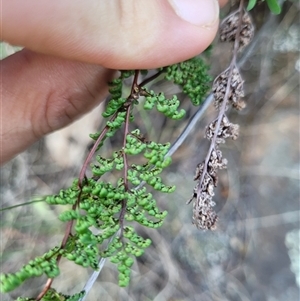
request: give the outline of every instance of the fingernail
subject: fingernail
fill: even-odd
[[[219,5],[217,0],[169,0],[170,3],[178,16],[182,19],[192,24],[203,27],[210,27],[215,24],[219,17]]]

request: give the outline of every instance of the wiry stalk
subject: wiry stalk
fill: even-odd
[[[137,82],[138,81],[139,71],[137,70],[136,69],[135,73],[132,86],[130,95],[128,98],[128,104],[126,107],[126,116],[124,129],[123,146],[123,150],[124,172],[124,185],[125,191],[128,191],[129,187],[128,186],[128,160],[127,155],[124,150],[125,149],[127,136],[129,134],[129,130],[130,116],[132,106],[132,102],[138,99],[139,97],[140,89]],[[123,237],[124,219],[126,211],[126,199],[122,199],[122,206],[119,218],[120,224],[120,239],[122,240]]]
[[[226,168],[227,160],[222,158],[222,153],[219,149],[219,144],[225,142],[225,138],[231,137],[232,139],[236,139],[238,135],[238,125],[230,123],[225,113],[230,105],[239,110],[243,108],[244,104],[239,98],[244,96],[243,85],[243,81],[239,73],[237,65],[237,60],[238,52],[251,41],[253,34],[253,27],[250,16],[244,10],[244,1],[241,0],[238,10],[226,18],[221,24],[220,35],[222,41],[234,41],[234,45],[232,53],[232,58],[228,68],[215,79],[213,86],[213,93],[215,105],[219,111],[216,119],[208,125],[206,132],[206,136],[210,141],[210,146],[204,161],[197,166],[195,178],[197,184],[194,190],[192,197],[187,203],[195,199],[193,207],[193,221],[199,229],[215,229],[217,218],[216,212],[212,209],[215,204],[212,200],[214,193],[214,189],[217,185],[218,180],[217,169]]]
[[[236,60],[239,47],[239,43],[240,32],[242,21],[242,15],[244,7],[243,0],[241,0],[240,3],[239,10],[240,16],[236,38],[234,45],[234,48],[232,54],[232,58],[229,69],[229,74],[228,81],[224,98],[220,109],[217,118],[217,124],[215,130],[215,132],[208,151],[207,155],[205,159],[204,167],[199,183],[198,191],[197,192],[199,196],[200,194],[201,188],[202,182],[203,184],[204,177],[207,172],[208,163],[210,159],[212,150],[216,149],[216,141],[220,128],[221,122],[226,110],[226,108],[228,104],[228,97],[230,92],[233,70],[235,68],[236,64]]]

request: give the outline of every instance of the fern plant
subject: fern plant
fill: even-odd
[[[106,124],[102,131],[89,136],[94,140],[94,144],[83,165],[79,176],[70,187],[61,190],[58,194],[46,196],[45,200],[49,205],[62,206],[66,208],[59,216],[59,220],[66,223],[66,230],[62,242],[44,254],[31,260],[15,273],[1,275],[1,291],[6,292],[13,290],[29,278],[45,275],[49,278],[42,292],[34,299],[20,297],[18,301],[31,300],[80,300],[84,292],[71,296],[67,296],[51,287],[53,279],[60,274],[59,262],[63,258],[83,267],[97,270],[99,258],[107,258],[116,266],[119,273],[119,286],[124,287],[129,284],[131,267],[136,257],[141,256],[146,248],[150,246],[151,240],[140,236],[135,229],[135,223],[150,228],[159,228],[162,224],[168,212],[159,209],[151,190],[155,190],[163,193],[171,193],[175,190],[174,186],[166,185],[160,175],[164,169],[168,167],[172,159],[166,155],[170,147],[170,142],[160,143],[146,139],[140,129],[130,127],[134,117],[135,106],[141,102],[144,109],[148,111],[154,109],[171,119],[178,120],[185,116],[185,111],[179,108],[180,102],[176,95],[168,98],[161,92],[157,93],[145,86],[150,82],[160,76],[166,80],[172,81],[181,87],[183,92],[187,94],[194,105],[199,105],[209,89],[210,76],[208,74],[208,68],[201,58],[197,57],[181,63],[159,69],[152,75],[139,82],[141,71],[120,71],[120,75],[109,84],[110,99],[102,116],[107,119]],[[101,152],[106,140],[110,139],[119,131],[123,132],[123,142],[119,149],[114,152],[109,156],[104,156]],[[123,83],[132,77],[131,93],[124,97]],[[114,173],[119,180],[113,182],[103,179],[107,173]]]

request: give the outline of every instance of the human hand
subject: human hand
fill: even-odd
[[[155,68],[185,60],[202,52],[214,39],[218,26],[219,6],[217,0],[118,0],[105,1],[97,0],[66,0],[62,1],[32,0],[2,0],[2,11],[0,25],[1,39],[12,44],[24,46],[25,49],[1,61],[2,82],[1,99],[1,136],[0,163],[6,162],[46,134],[65,126],[96,106],[102,101],[107,93],[107,82],[113,77],[114,69],[142,69]]]

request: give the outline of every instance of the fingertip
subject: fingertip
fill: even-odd
[[[175,63],[192,57],[200,53],[210,45],[214,38],[218,27],[218,6],[216,0],[156,0],[148,1],[126,0],[97,1],[93,0],[80,1],[66,0],[62,2],[56,2],[28,0],[26,4],[21,0],[4,0],[3,27],[4,40],[21,45],[36,52],[53,55],[68,59],[101,65],[107,68],[120,69],[144,69],[155,68]],[[35,6],[35,11],[28,8]]]
[[[183,11],[184,17],[179,16],[178,7],[176,12],[169,1],[159,1],[158,6],[154,6],[153,13],[156,17],[151,20],[150,24],[145,24],[139,29],[130,30],[131,33],[135,30],[137,34],[129,36],[125,33],[120,39],[120,42],[117,47],[113,44],[111,48],[106,52],[92,54],[93,60],[100,61],[105,57],[105,59],[101,64],[107,68],[120,69],[151,69],[168,65],[183,61],[195,56],[202,52],[211,44],[215,37],[218,29],[219,21],[219,6],[217,0],[203,0],[198,8],[198,12],[193,12],[191,16],[188,16],[187,8]],[[197,5],[191,0],[189,9],[196,9]],[[141,18],[147,13],[141,9],[137,9]],[[203,11],[207,4],[208,8],[206,12]],[[211,15],[204,17],[205,13]],[[185,20],[190,17],[192,20]],[[144,22],[137,22],[138,25]]]

